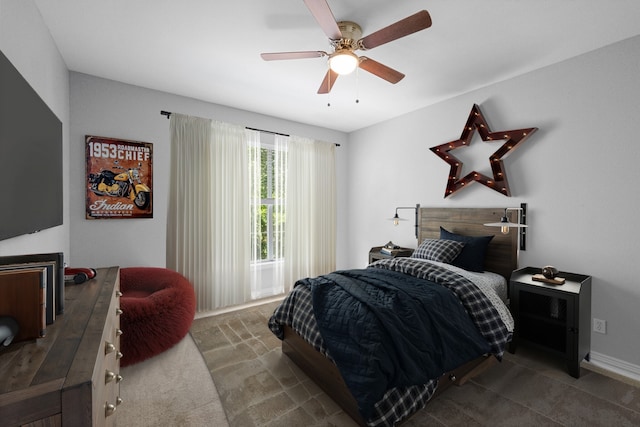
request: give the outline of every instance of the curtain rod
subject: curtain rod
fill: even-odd
[[[244,128],[246,129],[261,132],[288,137],[290,137],[290,135],[289,134],[285,134],[273,131],[265,130],[256,128],[248,127],[248,126]],[[162,110],[161,109],[160,114],[166,116],[168,120],[169,119],[172,113],[167,111]],[[340,144],[336,143],[335,146],[340,146]]]

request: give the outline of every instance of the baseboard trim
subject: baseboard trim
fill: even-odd
[[[277,301],[283,300],[286,295],[285,294],[281,294],[270,297],[254,300],[250,302],[243,304],[232,306],[230,306],[214,310],[197,312],[194,318],[196,319],[218,315],[236,311],[261,305]]]
[[[588,369],[630,384],[636,386],[640,386],[640,366],[629,363],[625,361],[592,351],[590,354],[589,361],[583,361],[582,366]]]

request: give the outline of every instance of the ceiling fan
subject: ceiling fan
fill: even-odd
[[[322,51],[309,51],[262,53],[261,56],[264,61],[297,59],[321,57],[328,57],[329,68],[319,89],[317,94],[324,94],[329,93],[338,76],[350,73],[358,67],[394,84],[403,79],[405,75],[391,68],[365,56],[357,56],[353,51],[360,50],[368,50],[427,28],[431,26],[432,22],[429,14],[425,9],[364,37],[361,28],[357,23],[349,21],[336,22],[333,14],[326,0],[303,0],[328,38],[334,50],[332,54]]]

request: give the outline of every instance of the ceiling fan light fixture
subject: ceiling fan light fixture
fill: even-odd
[[[358,65],[359,61],[358,57],[352,52],[346,49],[342,49],[335,52],[329,58],[329,65],[330,69],[337,73],[341,75],[346,75],[351,73],[355,70]]]

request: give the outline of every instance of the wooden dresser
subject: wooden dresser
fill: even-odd
[[[68,284],[65,289],[65,312],[46,328],[46,337],[35,340],[14,343],[0,351],[0,425],[9,427],[18,426],[40,427],[55,426],[115,426],[115,412],[119,403],[120,381],[119,369],[121,354],[119,350],[120,333],[119,326],[119,267],[111,267],[98,270],[95,278],[80,285]]]

